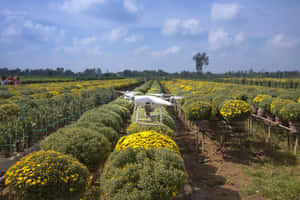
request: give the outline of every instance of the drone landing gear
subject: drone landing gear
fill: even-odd
[[[135,105],[134,109],[134,113],[133,116],[135,116],[135,120],[137,124],[142,125],[149,125],[160,126],[162,123],[162,110],[161,106],[155,107],[152,106],[154,105],[145,104],[147,105]],[[145,118],[141,118],[140,113],[140,111],[143,111],[145,114]],[[151,115],[151,111],[152,113],[155,109],[155,114],[153,115]],[[159,115],[157,114],[157,110],[159,110]],[[142,108],[143,110],[140,109]],[[158,119],[159,116],[159,121]]]

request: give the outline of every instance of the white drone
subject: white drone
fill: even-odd
[[[156,94],[138,95],[136,94],[140,94],[140,92],[136,92],[126,91],[127,92],[122,92],[120,93],[124,94],[124,98],[128,100],[133,103],[134,103],[134,111],[133,115],[135,118],[136,123],[142,125],[156,125],[158,126],[162,124],[162,106],[170,106],[174,105],[176,99],[181,99],[184,97],[165,95],[167,94]],[[141,116],[140,113],[141,109],[144,109],[144,116]],[[154,114],[150,114],[153,113],[154,111]],[[158,113],[159,110],[159,115]]]

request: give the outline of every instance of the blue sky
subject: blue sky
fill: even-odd
[[[81,71],[88,67],[99,67],[104,71],[120,71],[125,69],[150,70],[162,69],[169,72],[186,70],[194,71],[195,69],[192,57],[196,52],[207,52],[210,58],[210,65],[205,67],[205,71],[218,72],[225,72],[231,70],[247,70],[251,68],[257,71],[300,70],[300,28],[299,24],[300,14],[300,0],[237,0],[233,1],[221,0],[212,1],[206,0],[1,0],[0,7],[0,67],[17,68],[51,68],[62,67],[76,71]]]

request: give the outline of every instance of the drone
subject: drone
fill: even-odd
[[[176,100],[183,99],[184,97],[177,96],[173,96],[166,94],[160,93],[162,94],[151,94],[151,93],[144,95],[138,95],[142,93],[138,92],[130,91],[125,91],[127,92],[122,92],[120,93],[124,94],[124,98],[134,104],[134,108],[133,115],[137,124],[142,125],[153,125],[160,126],[162,123],[162,107],[165,106],[173,106]]]

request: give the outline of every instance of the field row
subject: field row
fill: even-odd
[[[239,121],[247,119],[253,112],[262,115],[266,115],[271,118],[281,119],[283,123],[289,121],[296,122],[300,121],[300,90],[295,90],[279,89],[256,86],[248,86],[235,84],[231,84],[188,80],[173,80],[171,81],[163,81],[162,84],[173,94],[180,95],[186,97],[181,102],[187,118],[191,120],[207,120],[211,118],[215,118],[224,119],[228,121]]]
[[[69,121],[77,120],[82,113],[94,107],[108,102],[116,98],[117,96],[111,88],[126,88],[137,83],[136,79],[123,79],[121,80],[98,81],[48,84],[35,84],[22,86],[2,87],[0,91],[7,91],[16,94],[6,100],[0,100],[2,103],[0,106],[0,151],[6,155],[10,155],[14,152],[22,151],[54,130],[64,125]],[[34,94],[23,92],[28,90],[32,91]],[[38,91],[47,91],[45,92],[38,93]]]

